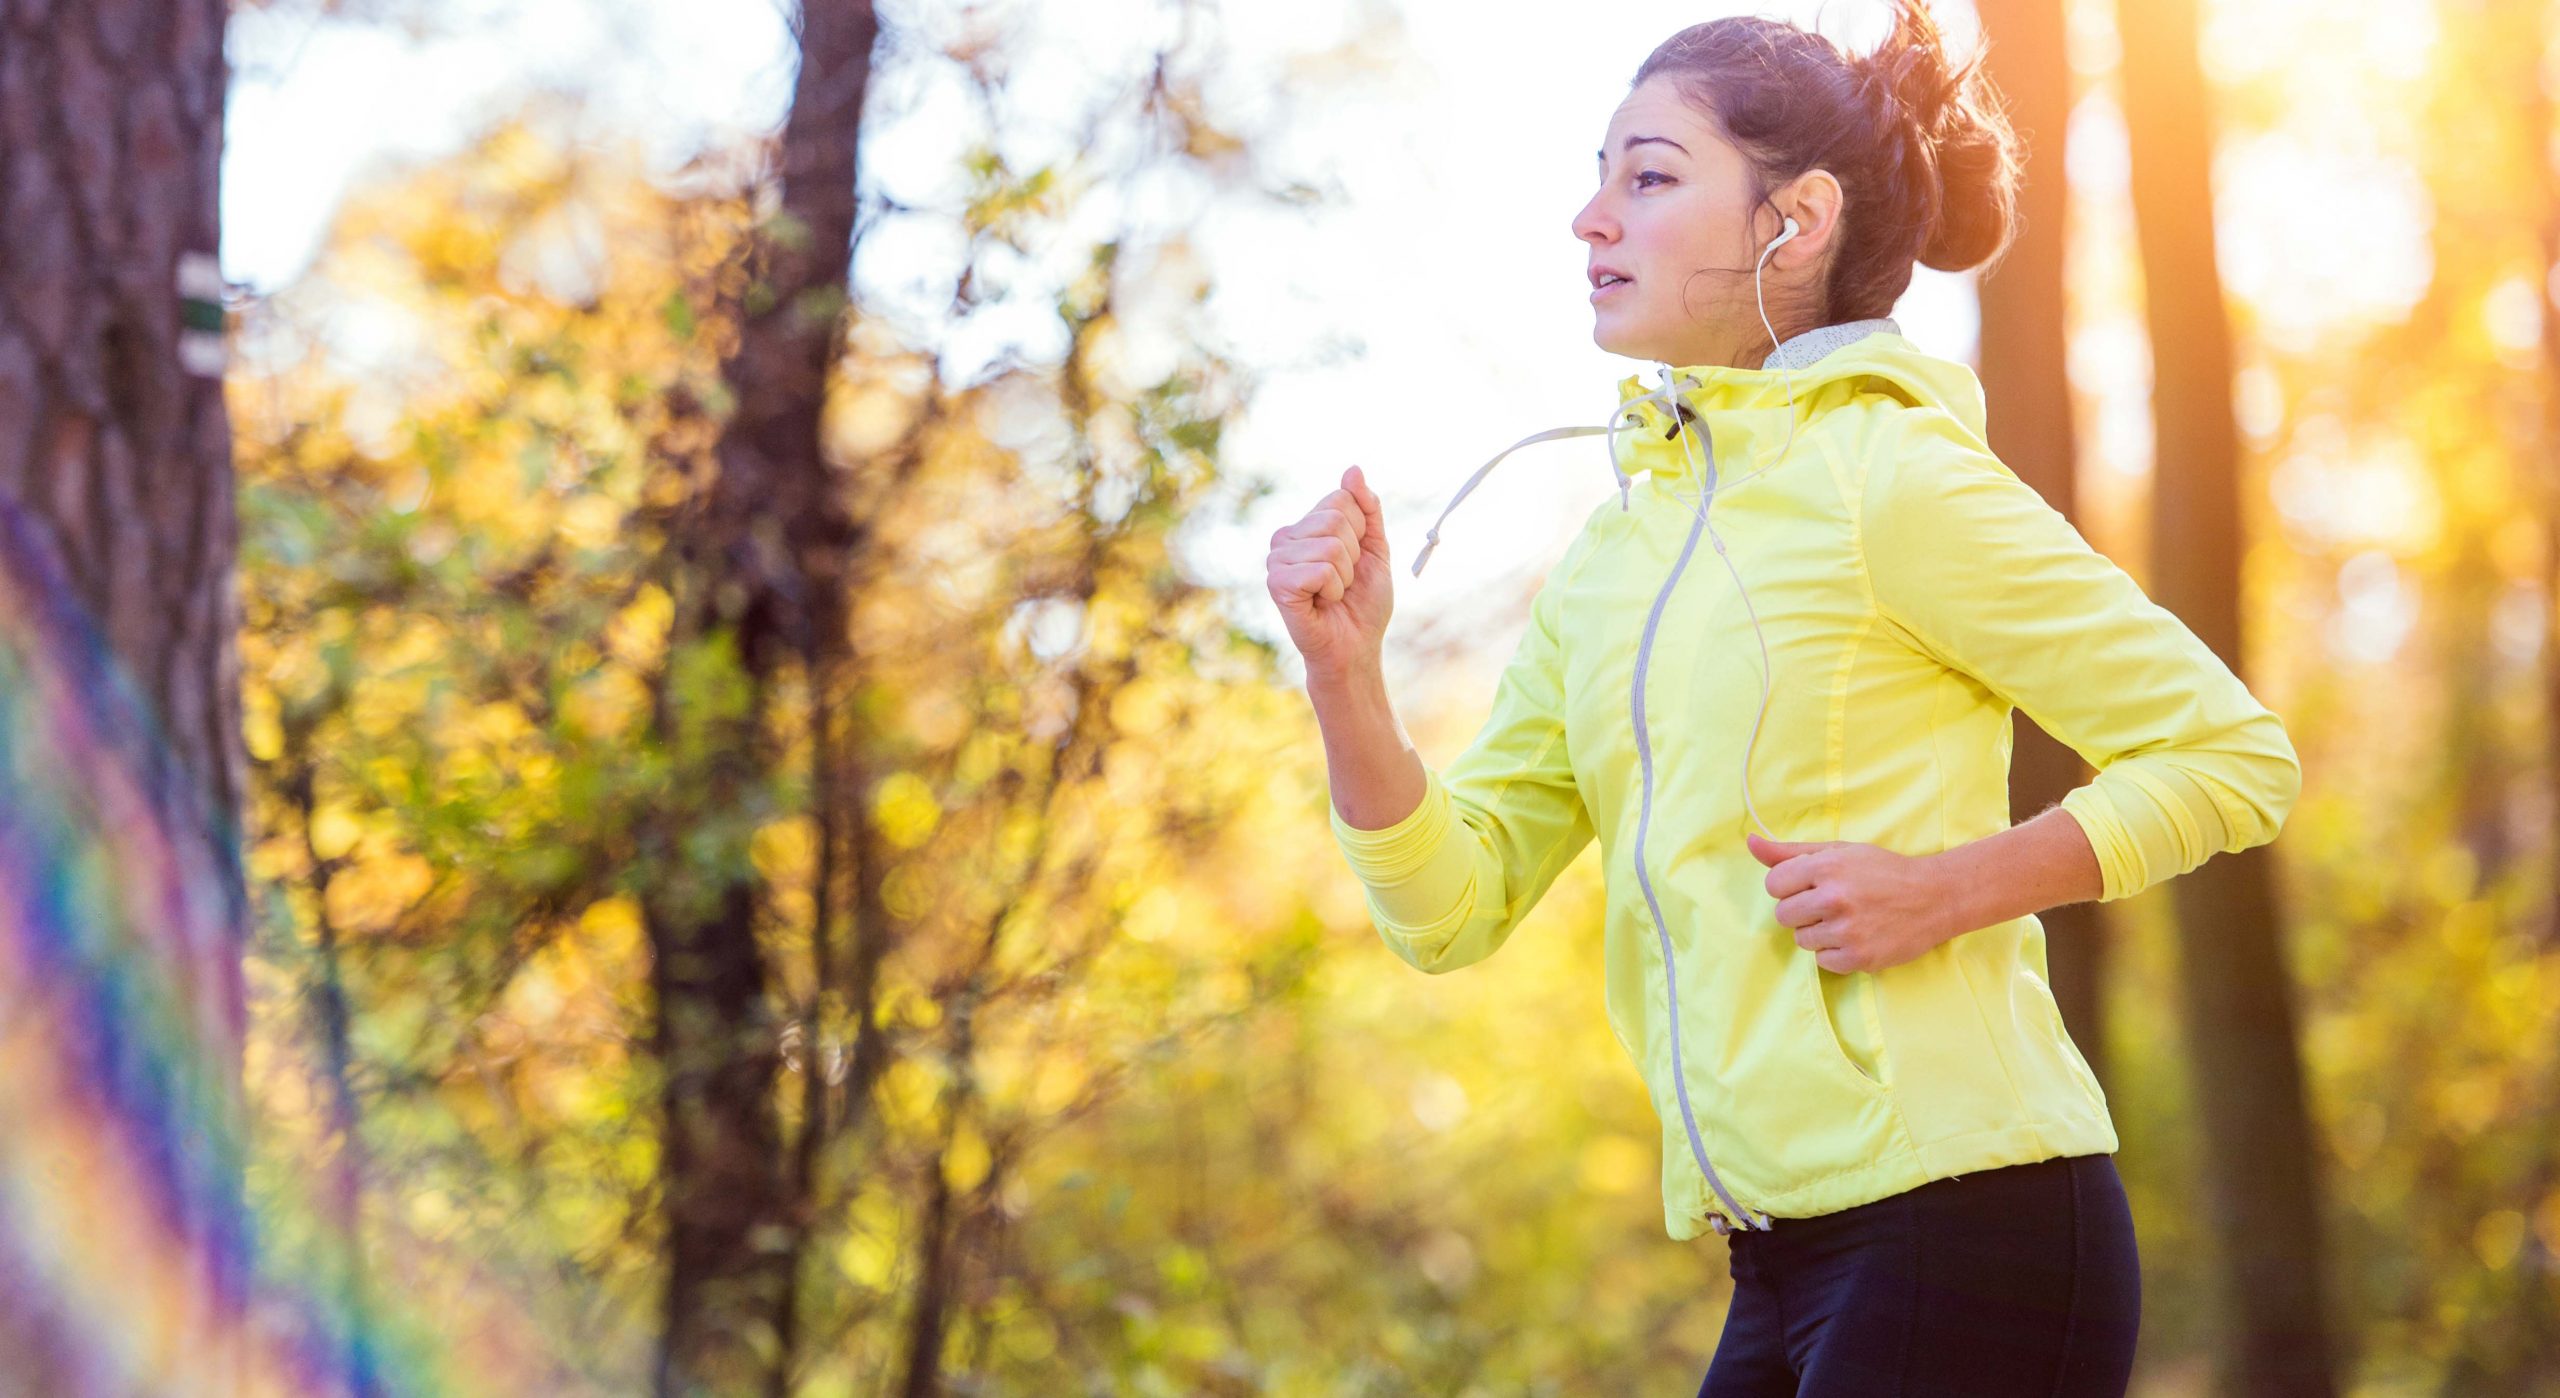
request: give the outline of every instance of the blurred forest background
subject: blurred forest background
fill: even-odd
[[[223,1392],[259,1346],[302,1353],[302,1391],[593,1394],[1668,1394],[1694,1391],[1724,1318],[1724,1244],[1662,1237],[1652,1112],[1601,1015],[1595,862],[1570,869],[1499,959],[1460,977],[1414,977],[1381,948],[1327,833],[1321,742],[1259,587],[1232,586],[1249,518],[1299,515],[1366,446],[1280,474],[1230,459],[1262,372],[1220,318],[1195,215],[1235,204],[1317,213],[1340,193],[1286,133],[1311,110],[1387,84],[1417,42],[1391,4],[1242,103],[1225,6],[1173,0],[1101,70],[1109,100],[1071,112],[1023,106],[1047,53],[1000,7],[802,6],[787,119],[767,140],[704,148],[669,176],[540,90],[449,154],[383,167],[344,198],[309,269],[272,293],[206,288],[183,254],[212,247],[224,26],[274,3],[0,2],[0,484],[53,534],[91,638],[129,672],[180,772],[238,834],[230,942],[168,958],[160,1034],[182,1029],[205,1157],[237,1168],[164,1238],[251,1299],[166,1328],[216,1343],[184,1363],[98,1337],[195,1304],[168,1278],[0,1255],[0,1354],[34,1392]],[[2146,1268],[2139,1394],[2560,1394],[2560,748],[2560,177],[2560,7],[2545,0],[1981,0],[1940,14],[1994,44],[1990,68],[2032,136],[2027,239],[1977,291],[1995,447],[2285,715],[2309,777],[2283,838],[2119,905],[2050,911],[2056,984],[2116,1112]],[[1389,638],[1404,719],[1435,764],[1472,734],[1518,614],[1498,590]],[[962,131],[930,254],[865,236],[904,204],[874,187],[865,152],[921,122]],[[1467,423],[1430,462],[1389,462],[1391,503],[1426,500],[1527,423]],[[952,348],[992,317],[1039,318],[1055,351],[951,368]],[[2020,717],[2020,819],[2087,776]],[[926,319],[863,305],[855,272],[876,256],[940,307]],[[20,1203],[69,1186],[24,1130],[0,1151]],[[440,20],[424,0],[314,14],[412,36]],[[1689,14],[1620,31],[1626,71]],[[1422,526],[1390,511],[1400,564]]]

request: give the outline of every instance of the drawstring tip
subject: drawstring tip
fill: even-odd
[[[1438,541],[1436,530],[1429,536],[1425,545],[1417,554],[1412,565],[1411,574],[1416,577],[1420,575],[1427,560],[1436,546]]]
[[[1773,1225],[1771,1217],[1763,1212],[1745,1209],[1743,1222],[1735,1223],[1721,1213],[1711,1211],[1708,1216],[1712,1229],[1720,1236],[1728,1236],[1737,1229],[1744,1231],[1772,1231]]]

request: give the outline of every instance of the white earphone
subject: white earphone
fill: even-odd
[[[1710,448],[1706,464],[1691,459],[1704,476],[1704,487],[1698,499],[1691,502],[1719,557],[1723,559],[1744,602],[1762,652],[1763,696],[1742,760],[1742,794],[1751,819],[1772,840],[1782,838],[1759,817],[1748,786],[1749,764],[1772,692],[1772,667],[1766,642],[1742,580],[1706,511],[1718,487]],[[1783,219],[1783,231],[1766,243],[1754,270],[1756,303],[1775,350],[1781,343],[1767,317],[1760,272],[1770,254],[1801,231],[1798,221],[1790,216]],[[1777,461],[1750,474],[1755,477],[1782,465],[1792,445],[1795,423],[1791,367],[1780,364],[1786,379],[1790,420],[1788,436]],[[1675,407],[1672,416],[1685,452],[1689,449],[1688,417]],[[1661,365],[1666,385],[1671,383],[1672,366]]]

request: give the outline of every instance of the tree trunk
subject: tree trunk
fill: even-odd
[[[2560,285],[2560,173],[2548,155],[2554,135],[2554,107],[2540,61],[2552,40],[2550,11],[2544,7],[2531,31],[2537,39],[2518,53],[2513,86],[2533,153],[2531,184],[2539,214],[2538,244],[2545,281],[2539,289],[2541,447],[2529,478],[2544,533],[2545,630],[2540,651],[2546,759],[2542,775],[2548,818],[2544,830],[2560,836],[2560,570],[2560,470],[2560,306],[2552,294]],[[2521,1339],[2519,1370],[2511,1376],[2519,1389],[2535,1383],[2560,1388],[2560,1260],[2543,1229],[2528,1228],[2512,1264]],[[2560,1160],[2548,1145],[2560,1123],[2560,1052],[2544,1051],[2545,1070],[2532,1095],[2541,1148],[2517,1198],[2539,1202],[2560,1188]],[[2543,947],[2560,946],[2560,902],[2545,901],[2537,931]],[[2560,1017],[2546,1017],[2545,1035],[2560,1036]],[[2560,880],[2553,880],[2550,900],[2560,900]]]
[[[2076,440],[2067,365],[2066,270],[2068,192],[2065,135],[2074,96],[2062,0],[1983,0],[1977,7],[1991,46],[1985,65],[2028,143],[2025,180],[2019,197],[2022,232],[2000,266],[1980,284],[1980,357],[1993,451],[2058,511],[2076,519]],[[2047,933],[2048,976],[2070,1035],[2104,1085],[2108,1078],[2104,1052],[2103,990],[2107,927],[2096,902],[2060,906],[2039,915]],[[2088,778],[2086,763],[2021,712],[2012,766],[2012,822],[2039,815]]]
[[[2180,929],[2181,985],[2197,1102],[2203,1114],[2209,1233],[2218,1243],[2228,1322],[2217,1370],[2223,1390],[2263,1398],[2333,1394],[2335,1387],[2324,1303],[2326,1267],[2317,1161],[2300,1068],[2292,983],[2285,963],[2270,849],[2263,846],[2213,858],[2171,886]],[[2155,375],[2154,595],[2242,675],[2239,445],[2231,400],[2232,350],[2213,243],[2208,93],[2199,61],[2196,0],[2121,0],[2117,6],[2135,206]]]
[[[218,367],[192,372],[181,360],[181,268],[187,254],[215,254],[222,108],[227,81],[220,0],[185,0],[165,5],[57,7],[0,4],[0,220],[7,250],[0,258],[0,487],[47,524],[102,639],[153,707],[171,753],[218,813],[237,813],[245,786],[246,757],[240,736],[237,661],[236,524],[228,421]]]
[[[2540,208],[2539,265],[2545,274],[2539,295],[2542,447],[2533,481],[2542,518],[2544,549],[2544,631],[2540,652],[2547,758],[2543,775],[2547,833],[2560,841],[2560,301],[2560,178],[2551,157],[2532,161],[2532,180]],[[2546,35],[2531,50],[2535,60],[2521,64],[2522,107],[2535,151],[2550,152],[2554,139],[2554,105],[2543,79],[2539,57],[2556,36]],[[2560,877],[2554,877],[2539,931],[2545,947],[2560,947]],[[2560,848],[2545,856],[2560,863]]]
[[[226,81],[223,0],[74,4],[0,0],[0,493],[43,538],[87,627],[157,730],[142,758],[169,766],[143,783],[169,807],[149,812],[179,848],[169,872],[212,911],[201,917],[173,908],[161,925],[136,930],[159,941],[147,972],[173,987],[189,1023],[111,1027],[140,1041],[184,1043],[206,1115],[187,1122],[197,1170],[154,1159],[178,1209],[167,1266],[190,1286],[86,1298],[87,1309],[124,1312],[127,1333],[165,1325],[177,1336],[179,1371],[126,1376],[147,1391],[234,1392],[246,1274],[237,1247],[241,1037],[245,1017],[240,964],[248,915],[236,834],[246,775],[237,677],[234,482],[219,355],[218,180]],[[78,1365],[79,1334],[102,1318],[14,1288],[0,1316],[0,1368],[21,1391],[76,1394],[111,1371]],[[14,1135],[0,1144],[0,1172],[21,1170]]]
[[[756,815],[749,798],[776,761],[766,738],[774,670],[842,626],[838,595],[853,534],[819,432],[829,371],[839,353],[856,203],[856,153],[877,25],[868,3],[807,5],[800,18],[801,64],[778,152],[779,217],[757,229],[738,348],[722,370],[737,404],[717,447],[718,468],[681,542],[687,574],[674,636],[678,643],[727,636],[746,682],[742,701],[672,688],[673,728],[701,736],[707,752],[697,793],[724,849],[707,896],[685,897],[690,880],[671,876],[644,903],[652,951],[665,1138],[663,1176],[669,1255],[657,1390],[663,1395],[766,1391],[783,1365],[792,1287],[791,1176],[781,1138],[776,1092],[778,1026],[757,921],[764,899],[745,849]],[[660,852],[669,875],[684,866],[680,839]]]
[[[956,1272],[961,1263],[953,1225],[955,1198],[949,1175],[949,1149],[972,1105],[973,1003],[965,996],[954,1005],[953,1062],[957,1078],[949,1092],[941,1144],[927,1164],[927,1195],[918,1234],[917,1280],[907,1321],[904,1376],[899,1389],[901,1398],[934,1398],[943,1391],[942,1358]]]

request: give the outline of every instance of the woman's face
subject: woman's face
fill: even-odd
[[[1572,221],[1574,234],[1589,244],[1595,343],[1610,353],[1677,366],[1758,362],[1771,346],[1754,293],[1753,268],[1761,248],[1782,231],[1781,213],[1755,205],[1747,162],[1665,78],[1659,75],[1640,83],[1616,109],[1599,155],[1599,189]],[[1772,254],[1762,270],[1771,323],[1780,325],[1781,282],[1808,240],[1800,234]],[[1600,284],[1603,271],[1623,274],[1629,281]]]

